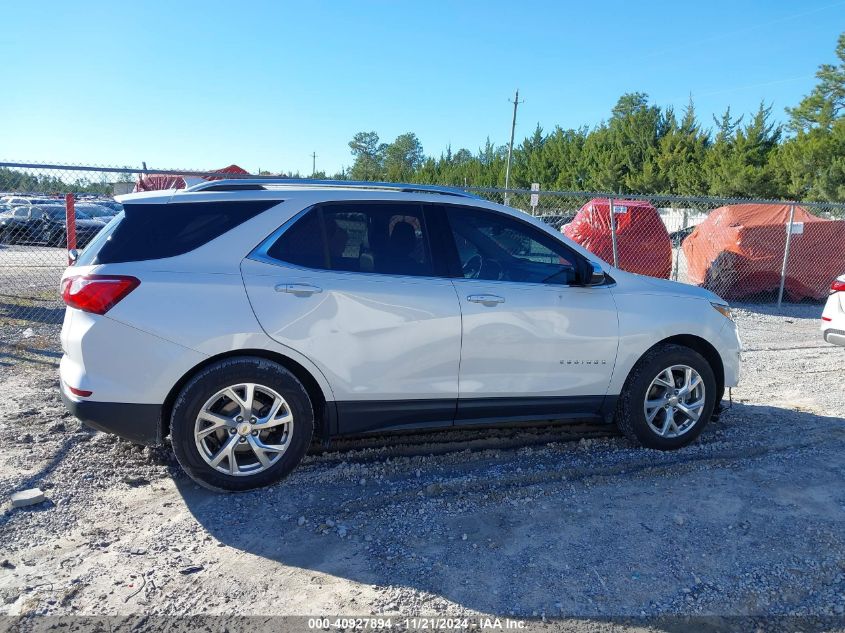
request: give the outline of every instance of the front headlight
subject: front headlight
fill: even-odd
[[[732,321],[733,321],[732,313],[729,305],[725,304],[715,303],[711,302],[711,306],[720,313],[727,318]]]

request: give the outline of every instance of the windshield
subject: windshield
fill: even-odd
[[[91,205],[76,206],[77,217],[81,211],[91,217],[97,217],[112,216],[116,213],[110,209],[103,207]]]
[[[52,220],[60,222],[65,221],[66,213],[65,209],[62,207],[54,207],[56,208],[42,209],[48,214]],[[75,213],[77,219],[92,219],[85,211],[76,210]]]

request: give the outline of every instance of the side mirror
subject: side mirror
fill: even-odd
[[[76,262],[78,258],[78,250],[76,249],[72,249],[68,251],[68,258],[70,263],[72,264],[76,263]]]
[[[596,262],[592,261],[588,261],[588,272],[589,276],[586,285],[590,286],[603,285],[606,281],[606,276],[601,266]]]
[[[604,271],[600,265],[595,262],[589,262],[593,269],[590,278],[590,286],[600,286],[605,282],[606,278]]]

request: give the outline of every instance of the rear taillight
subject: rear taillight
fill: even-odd
[[[832,283],[831,288],[831,292],[841,291],[845,292],[845,281],[836,280]]]
[[[67,306],[100,315],[104,314],[133,290],[141,283],[139,279],[129,276],[105,275],[86,275],[84,276],[73,276],[66,278],[62,281],[62,298]]]

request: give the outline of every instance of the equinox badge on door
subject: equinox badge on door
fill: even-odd
[[[593,360],[563,359],[558,362],[562,365],[607,365],[606,360]]]

